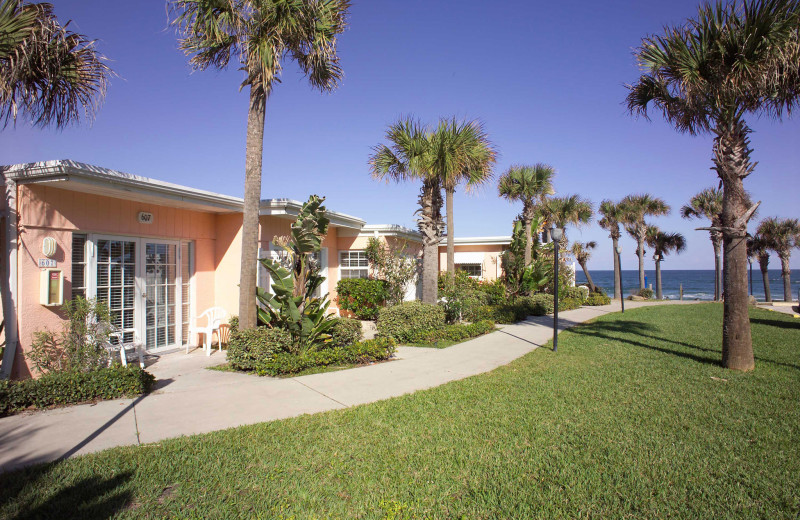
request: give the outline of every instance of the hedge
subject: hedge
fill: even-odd
[[[336,285],[338,308],[352,312],[358,319],[365,320],[375,320],[381,307],[383,306],[387,296],[387,284],[384,280],[368,279],[341,279]]]
[[[335,323],[330,331],[331,339],[325,346],[330,348],[347,346],[359,342],[363,339],[363,332],[361,323],[359,320],[348,318],[337,318]]]
[[[396,343],[392,338],[382,337],[345,346],[308,351],[300,354],[294,354],[286,352],[278,353],[263,362],[256,371],[260,375],[276,376],[297,373],[310,368],[341,364],[366,364],[387,359],[393,355],[396,350]]]
[[[380,310],[376,326],[380,335],[393,338],[399,342],[412,342],[420,334],[442,328],[445,324],[445,312],[442,307],[434,304],[429,304],[418,301],[410,301]]]
[[[603,293],[596,292],[590,294],[587,300],[583,301],[583,305],[590,306],[594,306],[607,305],[611,303],[610,297]]]
[[[506,304],[504,305],[486,305],[474,307],[467,309],[464,313],[464,319],[470,321],[475,322],[485,320],[489,320],[496,323],[509,324],[526,319],[528,315],[527,307],[515,304]]]
[[[237,330],[232,332],[227,349],[227,361],[233,369],[245,371],[257,371],[263,368],[263,363],[274,355],[281,352],[290,352],[293,348],[292,339],[290,333],[282,329],[265,327],[261,326],[253,329]]]
[[[0,380],[0,416],[12,414],[32,407],[41,408],[57,405],[73,404],[97,400],[113,399],[137,396],[148,392],[152,389],[155,379],[153,375],[137,366],[115,366],[84,372],[55,372],[46,374],[39,378],[19,381]]]
[[[426,332],[418,335],[415,342],[418,343],[436,343],[440,341],[454,341],[459,342],[491,332],[495,329],[495,322],[488,320],[482,320],[471,324],[452,324],[440,329]]]

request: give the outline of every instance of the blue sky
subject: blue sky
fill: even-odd
[[[395,223],[413,227],[418,185],[387,185],[369,179],[367,161],[371,147],[381,142],[386,125],[409,113],[431,124],[444,115],[481,119],[500,152],[497,176],[514,163],[546,162],[557,168],[556,188],[559,194],[578,193],[594,202],[644,191],[662,197],[673,207],[673,215],[652,220],[664,230],[681,232],[688,238],[688,251],[663,263],[665,269],[713,268],[713,257],[707,233],[693,230],[703,224],[680,219],[678,209],[695,193],[718,182],[710,169],[711,137],[680,135],[658,117],[651,122],[629,116],[622,105],[626,92],[624,84],[635,81],[638,74],[632,51],[644,36],[696,13],[695,0],[606,2],[354,0],[347,30],[340,38],[340,54],[346,78],[333,94],[314,92],[294,66],[288,65],[267,106],[262,197],[287,197],[304,200],[313,192],[327,197],[328,208],[365,218],[369,223]],[[242,195],[247,95],[237,90],[242,76],[235,66],[226,71],[192,72],[168,23],[165,3],[151,0],[57,0],[54,10],[61,21],[72,19],[72,28],[93,38],[120,77],[113,80],[95,123],[61,130],[34,130],[23,124],[3,130],[0,152],[3,164],[67,158],[232,195]],[[763,201],[760,216],[799,217],[800,117],[780,122],[750,118],[756,172],[745,182],[755,199]],[[455,203],[456,236],[507,235],[520,208],[497,197],[494,183],[475,195],[458,194]],[[608,235],[595,224],[568,232],[571,239],[598,241],[599,245],[589,268],[610,269],[612,258]],[[623,267],[635,268],[633,239],[623,238]],[[791,266],[800,269],[800,252],[795,253]]]

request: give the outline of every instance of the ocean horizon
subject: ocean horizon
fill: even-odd
[[[662,292],[664,297],[668,299],[679,299],[681,285],[683,288],[683,297],[687,300],[713,300],[714,292],[714,270],[662,270]],[[613,270],[590,270],[589,271],[595,285],[604,289],[608,295],[613,296]],[[783,282],[780,269],[772,269],[768,271],[772,300],[783,301]],[[638,270],[622,270],[623,289],[626,296],[638,290]],[[765,300],[761,271],[754,266],[752,274],[752,294],[760,301]],[[800,270],[795,269],[791,271],[791,279],[792,297],[796,300],[800,283]],[[655,270],[645,269],[646,285],[655,291]],[[586,279],[580,266],[576,264],[576,284],[586,283]]]

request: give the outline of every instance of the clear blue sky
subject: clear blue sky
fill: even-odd
[[[649,122],[628,116],[623,106],[625,83],[636,81],[637,70],[632,51],[644,36],[695,14],[696,0],[649,1],[425,1],[354,0],[349,29],[340,38],[340,54],[346,78],[333,94],[316,93],[290,64],[267,105],[262,196],[305,200],[310,193],[328,196],[327,207],[364,218],[370,223],[395,223],[413,227],[417,185],[386,185],[369,179],[367,161],[371,147],[381,142],[386,125],[407,113],[432,123],[441,116],[480,118],[502,154],[495,172],[499,175],[512,163],[547,162],[557,169],[556,189],[560,194],[579,193],[595,202],[644,191],[663,197],[673,208],[673,215],[652,221],[664,230],[681,232],[688,238],[688,251],[665,261],[664,269],[714,267],[708,233],[693,230],[703,224],[681,220],[676,211],[695,193],[718,182],[710,168],[711,138],[680,135],[659,118]],[[5,130],[0,141],[0,162],[5,164],[67,158],[232,195],[242,195],[247,95],[238,91],[241,73],[236,69],[192,73],[169,25],[164,2],[151,0],[56,0],[55,11],[60,20],[73,20],[73,28],[93,38],[118,74],[94,123],[60,131],[32,129],[23,124]],[[757,200],[763,200],[761,216],[800,217],[800,115],[783,122],[751,120],[753,156],[760,164],[745,184]],[[498,198],[494,184],[476,195],[455,197],[456,236],[508,235],[519,207]],[[612,261],[610,238],[595,224],[567,232],[571,238],[600,242],[589,268],[609,269]],[[634,241],[624,237],[623,267],[635,269]],[[795,252],[792,265],[800,268],[800,251]]]

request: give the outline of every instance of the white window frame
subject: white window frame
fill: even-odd
[[[369,263],[366,259],[366,250],[339,250],[339,278],[342,279],[353,278],[349,276],[344,276],[344,272],[359,271],[366,271],[366,276],[359,276],[354,278],[369,278],[370,276],[370,270]],[[349,256],[354,253],[365,256],[363,259],[368,262],[366,266],[353,266],[349,265],[352,260]],[[343,265],[343,255],[348,254],[347,262],[348,260],[348,266]],[[360,261],[361,257],[356,259]]]
[[[470,278],[478,280],[483,280],[484,269],[482,264],[478,263],[463,263],[459,264],[455,264],[455,268],[463,270],[468,272],[469,279]],[[477,267],[480,269],[480,275],[476,276],[470,273],[465,269],[463,269],[464,266]]]

